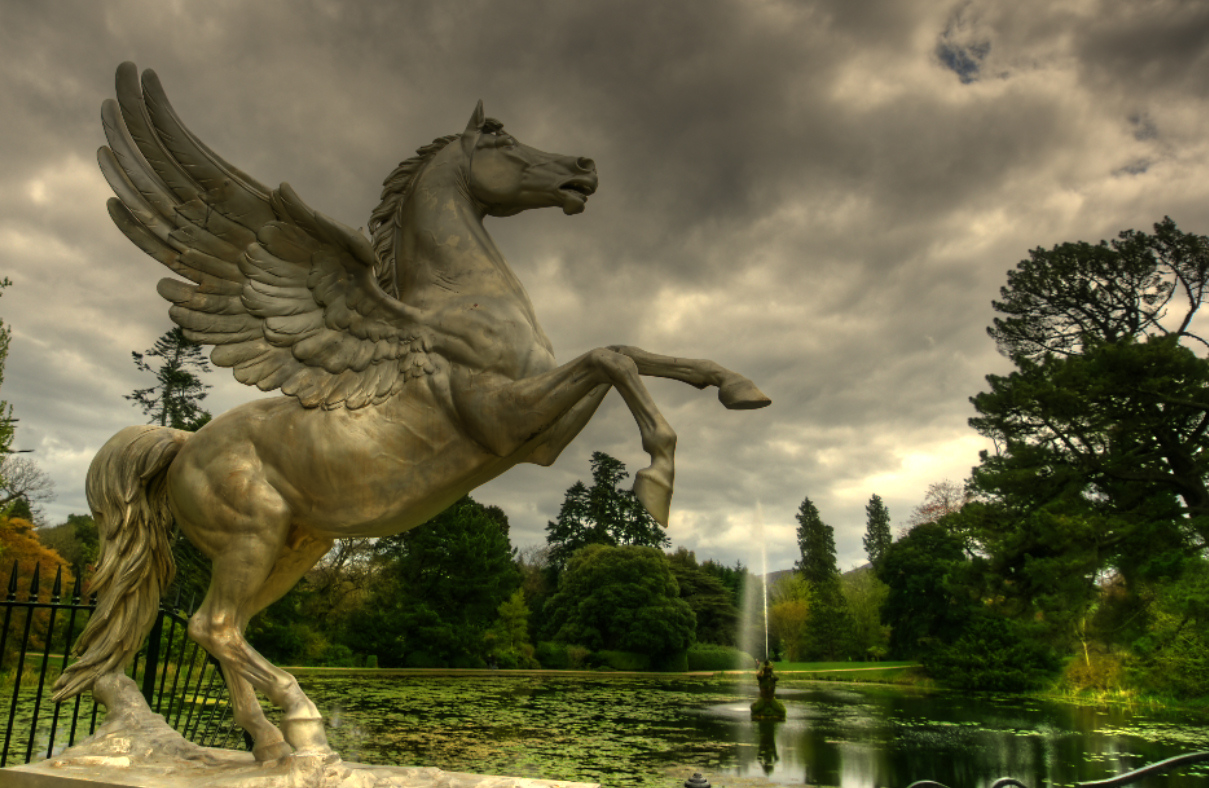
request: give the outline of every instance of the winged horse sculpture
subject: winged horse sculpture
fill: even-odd
[[[751,381],[710,361],[672,358],[621,345],[596,349],[559,366],[525,290],[484,228],[484,216],[510,216],[531,208],[560,207],[568,215],[581,213],[598,184],[596,166],[589,158],[549,154],[520,143],[478,105],[464,131],[429,143],[390,174],[366,235],[310,209],[286,183],[272,190],[227,162],[194,136],[173,111],[155,74],[124,62],[116,72],[116,99],[103,102],[102,117],[108,145],[99,150],[99,164],[116,197],[107,202],[112,219],[133,243],[179,276],[158,282],[172,318],[193,342],[212,345],[211,360],[245,383],[285,395],[246,403],[219,416],[195,433],[155,426],[126,427],[101,448],[87,475],[87,495],[104,544],[93,586],[99,605],[77,643],[80,656],[55,683],[55,701],[89,689],[104,702],[103,679],[121,674],[153,622],[161,592],[175,574],[169,546],[172,523],[213,562],[209,593],[189,623],[189,634],[219,661],[230,690],[235,721],[253,737],[255,758],[268,762],[291,754],[330,754],[321,716],[292,675],[272,665],[244,640],[248,620],[287,592],[340,538],[393,535],[421,525],[471,490],[522,462],[550,465],[589,420],[610,388],[616,388],[634,416],[651,465],[636,474],[634,493],[657,521],[668,523],[676,437],[640,380],[642,375],[670,378],[701,388],[714,385],[727,409],[759,408],[770,402]],[[268,722],[256,698],[258,690],[283,711],[280,728]]]

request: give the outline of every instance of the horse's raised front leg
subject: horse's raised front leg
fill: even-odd
[[[719,389],[718,398],[726,408],[741,410],[761,408],[771,404],[771,400],[760,391],[751,380],[709,360],[679,358],[651,353],[636,347],[618,345],[607,348],[630,358],[636,363],[639,373],[643,375],[679,380],[700,389],[712,385]]]
[[[641,380],[636,362],[623,354],[600,347],[548,373],[513,381],[502,376],[463,370],[452,375],[454,401],[463,424],[470,436],[499,457],[510,457],[523,450],[536,451],[546,437],[565,446],[574,435],[574,427],[582,428],[605,393],[596,389],[603,384],[617,388],[638,424],[644,450],[651,456],[651,465],[637,472],[633,491],[651,515],[664,526],[668,521],[674,477],[674,454],[676,435],[657,408]],[[596,403],[576,411],[576,405],[589,397]],[[577,415],[559,427],[560,421],[573,410]]]
[[[525,462],[543,466],[552,465],[571,441],[583,430],[594,414],[611,388],[610,384],[600,384],[570,409],[548,429],[543,433],[542,440],[526,458]]]

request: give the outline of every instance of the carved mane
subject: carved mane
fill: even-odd
[[[379,284],[386,293],[395,298],[399,297],[396,273],[396,261],[394,245],[396,231],[399,227],[399,209],[409,194],[416,177],[433,157],[451,142],[459,138],[457,134],[438,138],[417,150],[416,155],[400,163],[384,181],[380,204],[373,210],[368,226],[378,261],[375,270]]]

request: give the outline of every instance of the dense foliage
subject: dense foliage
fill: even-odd
[[[624,489],[620,486],[629,475],[622,462],[602,452],[594,452],[591,458],[592,483],[591,488],[578,481],[567,490],[556,521],[547,523],[548,562],[557,569],[561,569],[576,551],[588,545],[632,545],[666,548],[671,544],[663,529],[650,515],[629,489]]]
[[[691,606],[678,595],[680,591],[667,556],[652,547],[591,545],[574,554],[559,579],[558,590],[545,607],[557,640],[582,645],[594,651],[607,650],[634,652],[648,656],[657,661],[666,660],[686,650],[694,641],[696,622]]]
[[[741,614],[733,591],[724,584],[717,574],[708,567],[699,565],[693,552],[680,548],[669,556],[670,567],[677,584],[680,598],[688,603],[696,621],[695,638],[698,642],[730,646],[735,644],[740,624]]]
[[[920,658],[939,679],[963,688],[1024,689],[1054,678],[1060,666],[1055,654],[1066,655],[1065,682],[1102,691],[1127,684],[1170,695],[1206,695],[1204,556],[1209,540],[1209,364],[1193,322],[1209,286],[1209,239],[1182,232],[1167,218],[1149,233],[1128,231],[1100,244],[1070,243],[1034,251],[1009,276],[995,307],[1001,314],[988,331],[1016,367],[1008,376],[988,375],[989,390],[971,398],[977,413],[970,425],[995,442],[996,451],[983,453],[960,502],[927,525],[918,525],[891,547],[878,572],[890,588],[883,614],[892,628],[891,651]]]
[[[346,642],[357,652],[376,655],[382,666],[436,667],[440,666],[471,667],[483,664],[483,638],[497,618],[498,609],[521,584],[508,536],[507,519],[498,508],[483,506],[467,496],[421,527],[376,541],[373,560],[377,570],[370,577],[365,602],[350,614]]]

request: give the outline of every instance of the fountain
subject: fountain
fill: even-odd
[[[745,586],[743,644],[745,652],[759,654],[756,677],[760,696],[751,707],[752,720],[784,720],[786,715],[785,705],[775,698],[775,685],[778,680],[774,673],[771,661],[769,626],[768,620],[767,551],[761,504],[757,503],[754,526],[755,543],[759,552],[759,563],[761,570],[758,601],[754,596],[757,587],[753,581]],[[757,615],[762,621],[763,643],[759,642],[756,626]]]
[[[759,697],[751,706],[751,715],[753,720],[784,720],[786,716],[786,709],[783,703],[775,698],[775,686],[778,680],[774,673],[772,663],[766,659],[756,674],[759,690]]]
[[[758,658],[756,666],[770,658],[770,650],[768,620],[767,578],[767,554],[761,505],[757,502],[753,526],[754,539],[751,566],[759,565],[761,569],[760,582],[758,586],[754,581],[753,573],[749,573],[744,589],[742,635],[741,649],[745,652]]]

